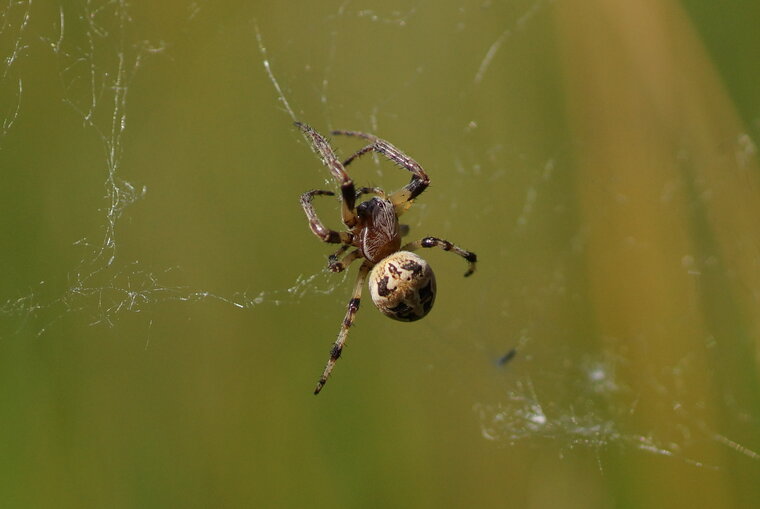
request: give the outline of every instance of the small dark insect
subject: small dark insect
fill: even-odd
[[[516,356],[517,352],[516,348],[513,348],[510,350],[500,358],[497,362],[499,366],[504,366],[508,363]]]
[[[313,196],[333,196],[334,192],[323,190],[311,190],[302,195],[300,201],[308,219],[311,231],[324,242],[343,245],[328,259],[328,268],[335,272],[343,271],[355,260],[363,258],[351,299],[339,333],[330,353],[330,357],[313,393],[318,394],[322,389],[342,351],[359,307],[362,287],[368,276],[370,293],[374,304],[385,316],[402,321],[417,321],[429,313],[435,300],[436,284],[433,272],[427,262],[412,251],[422,248],[438,247],[446,251],[452,251],[465,259],[470,264],[465,276],[471,275],[475,271],[476,255],[442,239],[429,236],[401,246],[401,238],[408,233],[408,226],[399,224],[398,217],[411,207],[414,200],[429,186],[430,178],[419,164],[389,143],[370,134],[352,131],[331,131],[335,135],[353,136],[368,140],[368,144],[341,163],[326,139],[306,124],[295,122],[297,126],[306,134],[314,149],[341,186],[341,220],[347,228],[345,232],[326,228],[317,216],[312,204]],[[411,182],[389,196],[379,187],[357,189],[344,168],[363,155],[374,151],[412,173]],[[356,206],[356,201],[364,195],[376,195]]]

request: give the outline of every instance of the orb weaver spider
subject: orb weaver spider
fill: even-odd
[[[418,249],[436,247],[456,253],[468,262],[469,267],[464,276],[474,273],[477,256],[449,242],[435,237],[427,237],[401,246],[401,238],[408,233],[408,226],[399,224],[399,218],[429,185],[430,179],[420,165],[388,142],[373,135],[355,131],[335,130],[331,134],[357,137],[368,140],[368,144],[341,163],[327,140],[308,125],[296,122],[311,143],[315,151],[340,185],[342,222],[348,229],[344,231],[336,231],[325,227],[316,214],[312,202],[314,196],[334,196],[333,191],[311,190],[301,196],[300,201],[308,220],[311,231],[324,242],[343,245],[328,258],[328,268],[334,272],[341,272],[357,259],[364,258],[337,339],[331,349],[329,359],[313,393],[319,395],[342,352],[359,307],[363,284],[368,278],[370,293],[374,304],[386,316],[399,321],[416,321],[428,314],[435,300],[436,283],[433,271],[425,260],[413,252]],[[376,152],[412,173],[411,181],[401,189],[388,195],[380,187],[364,187],[357,189],[345,168],[358,158],[370,152]],[[376,195],[356,206],[356,200],[365,195]]]

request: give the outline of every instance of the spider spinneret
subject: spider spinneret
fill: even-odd
[[[399,224],[398,218],[411,207],[413,202],[429,185],[430,179],[420,165],[388,142],[373,135],[354,131],[332,131],[332,134],[351,136],[368,140],[368,144],[341,163],[325,138],[306,124],[295,122],[340,185],[342,220],[348,231],[336,231],[325,227],[316,214],[312,202],[313,196],[334,196],[332,191],[314,190],[304,193],[300,200],[312,232],[324,242],[341,244],[340,248],[328,258],[328,268],[335,272],[343,271],[355,260],[363,258],[352,295],[337,339],[332,347],[328,362],[313,393],[318,394],[325,384],[345,345],[349,330],[359,309],[362,287],[368,276],[370,293],[374,304],[385,316],[402,321],[413,321],[421,319],[429,313],[435,300],[436,282],[432,269],[424,259],[412,252],[420,248],[438,247],[446,251],[452,251],[465,259],[469,265],[465,277],[474,273],[477,256],[443,239],[429,236],[402,246],[400,239],[408,233],[408,226]],[[411,181],[401,189],[389,195],[377,187],[356,189],[345,168],[356,159],[370,152],[376,152],[412,173]],[[377,195],[357,205],[355,201],[365,194]]]

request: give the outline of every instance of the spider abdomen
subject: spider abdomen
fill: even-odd
[[[435,300],[436,290],[436,283],[434,274],[428,263],[421,257],[409,251],[398,251],[383,259],[373,267],[369,277],[369,289],[374,304],[385,315],[398,321],[417,321],[429,313]]]

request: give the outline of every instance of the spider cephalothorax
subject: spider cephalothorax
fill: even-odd
[[[413,321],[423,318],[431,309],[435,299],[436,283],[434,274],[428,263],[412,251],[421,248],[437,247],[460,255],[470,264],[465,276],[471,275],[475,271],[476,255],[442,239],[427,237],[401,246],[401,239],[408,231],[408,227],[399,224],[398,218],[429,185],[430,179],[419,164],[389,143],[372,135],[353,131],[332,131],[332,134],[360,137],[370,142],[341,164],[325,138],[304,123],[295,123],[308,138],[324,164],[338,181],[341,189],[341,216],[347,231],[335,231],[324,226],[317,216],[312,204],[313,196],[335,194],[331,191],[319,190],[308,191],[301,196],[301,204],[307,216],[312,232],[325,242],[343,245],[329,257],[328,267],[335,272],[343,271],[355,260],[363,258],[353,293],[337,339],[332,348],[328,362],[314,392],[318,394],[325,384],[345,344],[349,329],[359,308],[361,291],[364,281],[369,277],[370,294],[375,305],[385,316],[402,321]],[[356,189],[345,168],[355,159],[371,151],[377,152],[412,173],[412,180],[401,189],[389,195],[377,187]],[[366,194],[376,195],[356,206],[357,199]]]

